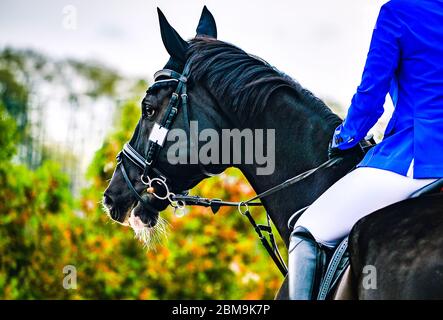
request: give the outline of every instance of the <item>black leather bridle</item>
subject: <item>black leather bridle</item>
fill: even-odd
[[[149,137],[147,152],[145,156],[141,155],[127,142],[117,157],[117,161],[125,181],[135,197],[145,208],[156,211],[136,190],[127,173],[122,160],[123,156],[144,172],[139,179],[146,187],[147,192],[161,200],[167,200],[173,208],[183,211],[186,205],[210,207],[215,215],[221,206],[235,206],[242,215],[246,216],[256,232],[263,245],[283,275],[287,276],[287,267],[279,251],[272,230],[268,213],[267,216],[267,225],[261,225],[256,223],[249,210],[249,206],[263,206],[257,200],[269,196],[306,178],[321,169],[330,167],[338,163],[343,158],[333,158],[312,169],[302,173],[283,182],[261,193],[246,201],[236,202],[223,201],[219,199],[211,199],[187,195],[186,190],[178,194],[172,192],[178,190],[170,179],[156,166],[156,162],[167,135],[179,111],[183,111],[185,130],[190,128],[187,89],[187,83],[190,70],[189,62],[184,67],[182,74],[168,69],[159,70],[154,76],[154,83],[148,91],[159,87],[177,85],[176,89],[172,94],[165,113],[160,123],[155,123]],[[160,194],[155,191],[159,185],[164,189],[164,194]],[[263,231],[269,234],[269,240],[264,236]]]
[[[117,157],[117,161],[125,181],[137,200],[145,207],[152,210],[152,206],[137,192],[127,173],[124,165],[122,161],[122,156],[124,156],[140,169],[144,171],[139,180],[146,186],[146,190],[160,200],[168,200],[173,207],[180,208],[184,208],[185,204],[182,200],[177,201],[174,199],[173,186],[172,180],[155,165],[160,151],[163,146],[167,135],[180,109],[183,110],[185,128],[189,128],[189,118],[187,88],[187,77],[189,73],[189,64],[186,64],[182,74],[168,69],[164,69],[155,73],[154,78],[154,84],[149,88],[148,92],[153,90],[159,87],[177,85],[169,101],[165,114],[159,123],[155,123],[153,128],[150,133],[146,155],[142,156],[128,143],[125,144],[122,150]],[[161,186],[164,190],[164,194],[157,194],[155,186]]]

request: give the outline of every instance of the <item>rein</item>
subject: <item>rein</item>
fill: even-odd
[[[255,201],[271,195],[277,192],[289,187],[294,184],[305,179],[313,174],[318,170],[328,168],[342,161],[342,158],[336,157],[338,158],[331,158],[320,165],[314,168],[304,172],[296,176],[292,177],[277,185],[245,201],[233,202],[223,201],[219,199],[213,199],[187,195],[175,195],[173,199],[186,205],[209,207],[215,215],[222,206],[233,207],[235,206],[240,214],[247,217],[250,223],[256,232],[260,240],[267,251],[282,274],[286,276],[288,272],[287,267],[278,249],[273,233],[270,222],[270,217],[268,213],[266,213],[267,225],[263,225],[257,224],[255,220],[250,213],[249,206],[263,206],[262,202],[255,202]],[[264,236],[262,231],[267,232],[269,236],[269,240]]]
[[[269,213],[266,213],[267,225],[261,225],[256,223],[249,210],[249,206],[263,206],[261,202],[255,201],[271,195],[296,183],[310,176],[321,169],[330,167],[342,160],[342,158],[333,158],[316,167],[291,178],[245,201],[237,202],[230,202],[219,199],[213,199],[187,195],[186,191],[180,194],[173,193],[174,187],[171,180],[155,166],[160,151],[171,127],[180,109],[183,109],[185,129],[189,129],[189,117],[187,89],[187,82],[190,71],[190,66],[187,62],[182,74],[166,69],[158,71],[154,76],[155,81],[148,91],[156,87],[178,84],[168,104],[166,112],[160,123],[155,123],[149,137],[148,148],[145,156],[140,155],[129,143],[125,144],[122,150],[117,156],[117,166],[119,166],[125,181],[137,200],[146,208],[152,211],[156,211],[141,194],[136,190],[127,173],[122,160],[123,156],[144,172],[139,179],[146,187],[145,191],[160,200],[167,200],[174,209],[184,212],[186,205],[209,207],[215,215],[222,206],[236,207],[240,214],[247,217],[263,245],[283,275],[286,276],[288,272],[287,267],[278,249],[271,226]],[[157,185],[164,189],[164,194],[158,194]],[[269,240],[265,237],[264,232],[268,233]],[[167,79],[157,80],[162,77]]]

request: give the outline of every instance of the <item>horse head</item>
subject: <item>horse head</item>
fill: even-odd
[[[136,218],[145,228],[155,228],[159,220],[159,213],[171,203],[171,195],[185,192],[197,184],[211,173],[221,173],[227,166],[217,165],[204,165],[188,161],[191,153],[192,146],[185,137],[184,143],[168,140],[161,145],[154,143],[152,135],[160,134],[165,127],[166,119],[171,112],[171,108],[178,108],[174,118],[168,126],[168,138],[173,134],[190,136],[190,121],[194,120],[198,122],[200,129],[226,127],[230,126],[224,118],[215,112],[219,107],[216,100],[202,84],[192,78],[192,73],[183,74],[185,65],[189,65],[188,56],[192,41],[214,41],[217,36],[215,20],[205,5],[198,24],[195,39],[186,42],[169,23],[162,12],[158,9],[161,37],[164,45],[170,57],[164,68],[155,77],[155,82],[147,91],[141,103],[141,115],[132,137],[126,147],[131,149],[121,153],[118,158],[118,163],[108,187],[104,193],[103,203],[112,219],[120,223],[127,224],[130,217]],[[143,179],[144,170],[143,165],[152,144],[157,148],[151,170]],[[186,163],[178,165],[169,159],[179,153],[181,158],[187,157]],[[142,161],[137,164],[133,157],[125,156],[129,153],[138,155]],[[171,99],[177,99],[176,104],[171,107]],[[186,87],[177,93],[178,85]],[[172,145],[176,146],[175,151],[170,150]],[[148,186],[147,180],[152,181]],[[186,110],[182,110],[185,103]]]

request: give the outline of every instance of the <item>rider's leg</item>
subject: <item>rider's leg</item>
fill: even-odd
[[[289,260],[290,299],[310,299],[315,297],[311,288],[315,287],[318,277],[318,271],[323,262],[321,251],[326,247],[333,248],[349,233],[352,227],[359,219],[376,210],[407,198],[410,194],[436,179],[415,179],[384,170],[373,168],[361,167],[356,169],[335,183],[308,208],[296,223],[290,239]]]
[[[315,298],[320,282],[322,276],[325,270],[327,261],[328,248],[317,243],[308,230],[300,226],[296,226],[293,231],[290,238],[289,255],[289,287],[290,299],[297,300],[310,300]]]
[[[437,179],[415,179],[408,177],[389,171],[375,168],[365,167],[359,167],[348,174],[334,184],[325,192],[309,207],[295,224],[297,226],[302,226],[310,231],[314,238],[320,243],[327,246],[334,247],[348,234],[355,223],[361,218],[377,210],[389,205],[407,198],[415,191]]]

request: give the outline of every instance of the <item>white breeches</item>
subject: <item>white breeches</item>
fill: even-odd
[[[309,230],[315,239],[320,243],[329,247],[335,247],[344,237],[348,235],[351,229],[356,222],[363,217],[379,209],[407,198],[415,191],[436,180],[437,179],[413,179],[409,173],[405,176],[389,171],[375,168],[365,167],[359,167],[348,174],[335,183],[325,192],[307,209],[296,223],[295,226],[301,226]]]

